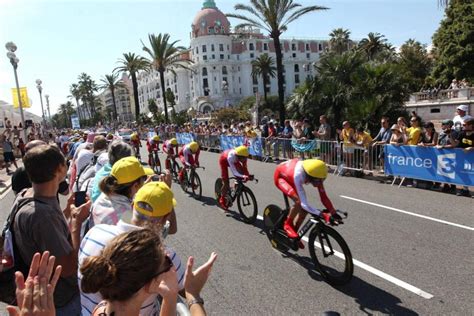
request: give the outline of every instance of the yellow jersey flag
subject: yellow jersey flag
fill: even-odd
[[[31,106],[29,102],[29,100],[26,87],[21,87],[20,90],[21,103],[23,108],[30,108]],[[19,103],[17,90],[16,88],[12,88],[12,90],[13,104],[14,108],[19,108]]]

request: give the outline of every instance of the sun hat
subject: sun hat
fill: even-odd
[[[116,162],[115,163],[112,168],[110,175],[114,176],[117,180],[117,184],[123,184],[130,183],[144,176],[149,175],[153,175],[154,173],[152,169],[143,167],[136,157],[130,156],[121,159]]]
[[[391,130],[399,130],[399,126],[397,124],[393,124],[391,128]]]
[[[176,200],[174,199],[174,195],[170,188],[163,182],[149,182],[139,189],[135,196],[134,201],[134,209],[142,215],[149,217],[161,217],[166,215],[170,213],[176,205]]]
[[[440,123],[443,125],[452,125],[450,126],[454,125],[453,121],[448,119],[444,120]]]
[[[457,110],[460,110],[466,112],[468,111],[468,106],[465,104],[461,104],[463,105],[459,105],[457,108]]]

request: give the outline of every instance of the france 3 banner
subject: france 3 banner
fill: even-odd
[[[193,134],[189,133],[176,133],[176,138],[179,144],[187,144],[195,140]]]
[[[262,156],[262,145],[261,138],[249,138],[242,136],[230,136],[220,135],[220,146],[222,151],[229,149],[232,149],[239,146],[244,145],[248,147],[250,155],[255,156]]]
[[[465,152],[461,149],[438,149],[430,147],[384,145],[384,164],[385,174],[422,180],[462,185],[467,186],[474,186],[474,152]]]

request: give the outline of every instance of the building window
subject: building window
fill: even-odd
[[[230,59],[230,55],[228,55],[228,59]]]
[[[311,44],[307,43],[305,45],[305,50],[308,51],[310,50],[310,45]]]
[[[318,50],[321,51],[323,50],[323,47],[321,43],[319,43],[318,46]]]
[[[217,79],[214,75],[214,81],[217,81]]]
[[[252,58],[254,58],[254,53],[250,53],[250,58],[254,59]]]
[[[239,85],[241,82],[241,78],[239,76],[238,79]]]
[[[214,34],[215,33],[215,29],[213,27],[209,27],[208,30],[208,34]]]
[[[205,67],[203,67],[202,72],[202,76],[207,76],[207,68]]]
[[[223,66],[222,69],[222,73],[223,75],[227,75],[228,73],[227,74],[227,70],[226,66]]]
[[[240,55],[237,55],[237,60],[240,60]]]
[[[294,71],[295,73],[299,72],[299,66],[300,65],[296,64],[294,66]]]
[[[253,87],[253,94],[256,94],[258,91],[258,87]]]
[[[214,52],[215,50],[214,44],[211,44],[211,51]]]
[[[240,66],[238,66],[238,70],[240,73]]]
[[[224,51],[224,45],[223,44],[219,44],[219,49],[221,52]]]
[[[258,85],[258,80],[257,76],[252,76],[253,84],[254,85]]]
[[[269,44],[265,43],[263,45],[263,50],[266,51],[268,50],[268,45]]]
[[[220,54],[220,59],[222,60],[226,59],[225,58],[224,54]]]
[[[255,49],[255,48],[253,43],[249,43],[249,49],[250,51],[254,51]]]
[[[203,58],[204,61],[207,61],[207,55],[204,55]]]
[[[206,78],[204,78],[203,81],[203,85],[204,95],[206,96],[210,95],[209,94],[208,79]]]
[[[202,51],[203,53],[207,52],[207,50],[206,45],[202,45]]]
[[[227,45],[227,50],[230,50],[229,45]]]
[[[310,59],[310,53],[306,53],[306,58],[309,59]]]
[[[296,48],[296,44],[294,43],[292,43],[292,47],[291,45],[292,49],[292,51],[294,51],[298,48]]]
[[[440,113],[440,108],[432,108],[431,110],[430,108],[430,113]]]
[[[296,58],[296,53],[292,53],[292,57],[295,58]]]
[[[300,79],[298,74],[296,74],[295,77],[295,84],[299,84],[300,83]]]
[[[239,89],[239,93],[241,96],[242,92],[242,89],[240,87]]]
[[[215,55],[213,53],[211,57],[213,58],[211,59],[215,59]]]
[[[196,54],[200,53],[199,52],[198,45],[196,48]]]

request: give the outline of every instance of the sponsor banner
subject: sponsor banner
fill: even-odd
[[[187,144],[193,141],[194,141],[194,135],[190,133],[176,133],[176,138],[179,144]]]
[[[76,115],[72,115],[71,117],[71,121],[72,129],[80,129],[80,124],[79,119]]]
[[[31,107],[28,96],[27,89],[26,87],[21,87],[19,88],[21,101],[22,108],[29,108]],[[15,87],[11,89],[12,93],[13,103],[14,108],[19,108],[20,103],[18,97],[18,91]]]
[[[262,156],[262,145],[261,138],[249,138],[242,136],[230,136],[220,135],[220,146],[222,151],[229,149],[232,149],[239,146],[244,145],[249,148],[249,154],[253,156]]]
[[[461,149],[438,149],[430,147],[385,145],[384,150],[385,154],[384,163],[385,174],[423,180],[469,186],[474,186],[474,152],[465,152]]]

